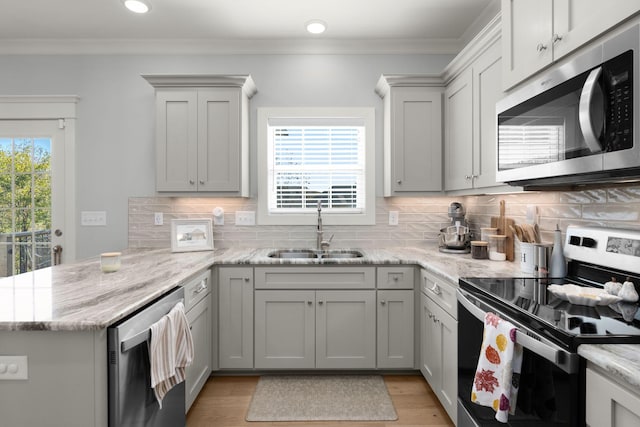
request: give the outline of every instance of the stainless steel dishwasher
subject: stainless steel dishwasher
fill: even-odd
[[[184,301],[184,289],[180,287],[142,308],[127,318],[108,328],[107,333],[108,344],[109,412],[109,427],[176,427],[185,426],[185,386],[184,381],[173,387],[165,396],[160,409],[151,386],[150,365],[148,347],[147,343],[150,336],[150,326],[168,313],[179,301]]]

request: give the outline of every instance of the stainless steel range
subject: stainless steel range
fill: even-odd
[[[507,425],[522,426],[584,426],[585,372],[584,362],[577,354],[578,345],[593,343],[640,343],[640,315],[637,302],[614,302],[585,300],[578,304],[570,303],[565,296],[549,291],[548,278],[511,277],[507,278],[460,278],[458,293],[458,427],[502,425],[494,417],[494,410],[471,403],[471,388],[477,364],[482,339],[484,314],[492,311],[518,327],[517,340],[525,348],[516,413],[510,417]],[[640,290],[640,231],[571,226],[567,229],[564,254],[569,260],[565,283],[589,288],[585,295],[595,294],[614,278],[616,282],[634,282],[636,291]]]

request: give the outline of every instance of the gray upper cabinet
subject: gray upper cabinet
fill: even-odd
[[[539,0],[535,1],[525,0],[502,0],[503,72],[504,89],[510,88],[580,47],[622,21],[640,11],[640,0]]]
[[[501,186],[504,184],[496,182],[496,151],[497,141],[496,102],[504,96],[501,77],[502,73],[501,60],[500,18],[496,17],[451,63],[443,73],[447,85],[445,92],[445,115],[444,186],[446,191],[451,192],[477,193],[491,187]]]
[[[156,191],[171,192],[208,192],[231,196],[249,197],[248,130],[249,100],[257,90],[250,76],[189,76],[145,75],[145,79],[156,88]]]
[[[442,99],[443,85],[440,76],[400,75],[384,75],[380,77],[375,90],[384,100],[384,197],[438,192],[442,191]]]

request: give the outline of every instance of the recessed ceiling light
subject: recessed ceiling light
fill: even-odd
[[[307,23],[306,26],[307,31],[312,34],[319,34],[323,33],[326,29],[326,23],[322,21],[318,20],[312,20]]]
[[[148,12],[151,8],[150,4],[148,2],[141,0],[123,0],[124,4],[126,8],[133,12],[138,13],[144,13]]]

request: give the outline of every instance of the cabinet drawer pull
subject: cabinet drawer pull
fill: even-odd
[[[437,295],[440,295],[441,293],[440,287],[436,284],[434,284],[433,287],[430,288],[431,291]]]
[[[200,282],[199,286],[195,289],[193,290],[193,294],[196,295],[206,290],[207,289],[207,285],[205,280],[204,280]]]
[[[541,43],[539,43],[536,48],[538,52],[542,52],[547,49],[547,45],[545,45]]]
[[[553,44],[555,44],[560,41],[562,40],[562,36],[558,35],[559,34],[554,34],[553,37],[552,42],[553,40]]]
[[[397,276],[393,276],[392,280],[395,282],[398,282],[399,281],[399,277]]]

